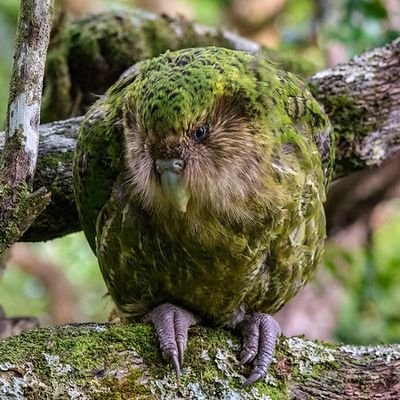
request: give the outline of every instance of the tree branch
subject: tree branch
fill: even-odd
[[[49,197],[44,188],[31,193],[38,151],[40,109],[46,53],[50,35],[52,0],[22,0],[18,22],[16,47],[10,87],[10,93],[8,106],[7,125],[4,148],[0,163],[0,214],[0,254],[19,238],[23,233],[33,222],[35,218],[45,207],[49,201]]]
[[[76,209],[73,190],[72,173],[72,166],[73,154],[80,123],[83,117],[78,117],[72,119],[45,124],[40,126],[39,154],[36,175],[35,173],[34,190],[44,186],[51,194],[51,201],[47,207],[37,218],[34,223],[21,239],[25,241],[43,241],[62,236],[66,234],[81,230],[81,228]]]
[[[281,339],[267,377],[262,381],[248,388],[240,387],[249,372],[249,367],[240,367],[238,359],[240,344],[238,338],[227,331],[196,327],[191,332],[180,378],[176,377],[171,367],[162,360],[153,328],[146,325],[107,325],[87,324],[34,330],[15,337],[0,341],[0,389],[6,397],[16,393],[22,398],[53,398],[56,392],[59,398],[123,399],[180,399],[290,399],[295,400],[317,399],[321,400],[364,399],[400,399],[400,345],[357,347],[318,343],[295,337]]]
[[[89,106],[114,83],[127,68],[144,59],[154,57],[166,51],[192,47],[217,46],[250,52],[262,52],[285,69],[307,77],[316,69],[310,62],[286,56],[279,52],[264,48],[259,44],[217,28],[203,26],[178,17],[173,18],[136,9],[127,9],[91,15],[67,25],[60,33],[53,38],[48,55],[43,103],[42,120],[48,122],[85,114]]]
[[[65,269],[62,269],[61,266],[48,261],[43,260],[36,256],[32,248],[27,243],[15,243],[11,248],[9,262],[23,271],[38,280],[44,287],[49,297],[51,325],[58,325],[75,321],[79,318],[78,311],[76,306],[77,300],[72,283],[67,277]]]
[[[51,200],[45,211],[38,216],[34,223],[22,237],[22,241],[43,241],[62,236],[66,234],[81,230],[80,224],[76,209],[73,191],[72,170],[73,153],[82,117],[78,117],[63,121],[58,121],[47,124],[40,125],[39,130],[40,135],[39,140],[37,168],[33,185],[33,190],[38,190],[44,186],[51,194]],[[4,145],[5,132],[0,132],[0,152]]]
[[[328,70],[317,73],[310,79],[310,86],[314,95],[325,108],[335,129],[337,140],[336,150],[335,173],[336,177],[346,175],[350,172],[367,167],[378,165],[383,161],[390,158],[400,151],[400,85],[399,81],[400,71],[400,37],[384,47],[375,49],[353,59],[347,63]]]

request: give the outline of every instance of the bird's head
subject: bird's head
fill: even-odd
[[[204,48],[172,52],[140,64],[134,71],[134,76],[129,83],[124,83],[123,119],[126,142],[126,154],[130,183],[148,210],[187,213],[207,210],[234,219],[243,218],[245,213],[243,204],[260,191],[266,183],[264,178],[268,164],[265,159],[271,156],[272,149],[267,146],[273,134],[266,129],[265,118],[265,100],[260,92],[260,84],[269,85],[268,80],[261,84],[250,69],[254,57],[244,53],[218,48]]]

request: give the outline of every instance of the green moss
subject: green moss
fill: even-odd
[[[62,41],[57,45],[58,47],[49,52],[46,61],[46,66],[44,84],[44,93],[41,105],[41,122],[44,123],[63,117],[65,118],[72,113],[73,105],[71,95],[71,84],[69,70],[67,62],[67,45],[68,41],[66,38],[65,42]]]
[[[193,329],[190,336],[181,375],[178,380],[171,367],[161,360],[158,344],[152,327],[143,324],[102,326],[93,324],[82,327],[72,326],[34,330],[0,342],[0,354],[4,355],[0,361],[0,389],[6,380],[5,372],[22,366],[30,371],[28,378],[19,377],[24,398],[45,398],[50,393],[58,391],[60,399],[68,398],[66,394],[72,391],[98,399],[120,399],[199,398],[283,399],[280,384],[276,384],[276,377],[271,375],[270,383],[262,382],[244,390],[241,385],[249,368],[239,368],[236,356],[240,346],[239,340],[226,331],[200,328]]]
[[[337,346],[305,340],[301,338],[283,338],[279,341],[274,361],[266,378],[247,388],[242,388],[241,384],[249,372],[248,368],[239,367],[237,357],[240,347],[239,338],[226,330],[195,327],[191,330],[181,376],[177,379],[170,365],[161,360],[158,344],[152,326],[142,324],[112,325],[89,324],[81,326],[69,326],[34,330],[19,336],[0,341],[0,393],[18,393],[12,399],[55,399],[86,398],[103,400],[134,399],[244,399],[283,400],[296,397],[298,388],[301,394],[312,394],[314,390],[335,387],[335,393],[345,393],[346,385],[350,384],[367,398],[369,387],[364,374],[359,373],[363,367],[371,366],[371,362],[383,363],[388,360],[400,360],[399,347],[365,347]],[[390,384],[390,375],[385,382]],[[344,369],[348,373],[343,376]]]
[[[19,240],[22,235],[31,225],[40,212],[46,207],[50,200],[49,194],[44,189],[32,194],[28,186],[25,182],[21,182],[19,186],[12,188],[8,184],[0,183],[0,204],[5,217],[1,220],[0,231],[0,255],[10,246],[14,243]]]
[[[49,153],[44,156],[39,158],[37,164],[39,171],[53,171],[58,169],[64,165],[69,165],[72,159],[73,153],[72,151],[65,151],[67,152],[62,152],[55,154]]]
[[[348,86],[347,93],[338,95],[333,94],[329,85],[330,81],[327,81],[326,86],[318,78],[315,82],[311,80],[310,85],[311,91],[318,101],[324,106],[324,110],[330,119],[335,130],[336,152],[333,179],[346,175],[350,171],[355,171],[366,167],[366,162],[361,153],[357,148],[361,148],[365,137],[369,135],[373,131],[379,131],[380,126],[386,121],[381,121],[377,118],[371,122],[369,117],[368,110],[360,105],[359,101],[351,93],[351,86]],[[382,150],[378,144],[372,151],[372,155],[367,157],[371,160],[375,159],[380,160]]]
[[[21,231],[21,222],[19,218],[25,216],[29,209],[26,199],[31,195],[28,187],[24,182],[17,188],[12,188],[6,183],[0,183],[0,203],[7,217],[1,221],[0,232],[0,255],[13,243],[19,238]]]

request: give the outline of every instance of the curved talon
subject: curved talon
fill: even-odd
[[[180,367],[183,362],[183,358],[186,347],[188,330],[190,326],[196,324],[197,321],[193,314],[182,308],[169,303],[165,303],[155,308],[145,317],[152,322],[155,328],[159,340],[163,358],[167,361],[171,363],[178,377],[180,373]]]
[[[244,382],[243,386],[248,386],[265,377],[273,356],[277,339],[281,332],[279,325],[276,320],[269,315],[261,313],[254,313],[246,315],[240,327],[243,338],[243,344],[240,356],[240,365],[253,362],[252,370],[248,379]]]
[[[177,344],[178,348],[179,362],[181,365],[183,362],[183,358],[184,352],[186,348],[186,344],[179,342]]]
[[[180,363],[181,363],[176,355],[173,355],[170,360],[174,369],[175,372],[178,377],[180,374]]]
[[[244,366],[243,365],[248,363],[252,361],[254,358],[256,354],[256,352],[252,353],[249,352],[247,353],[243,351],[242,351],[240,355],[240,366]]]
[[[244,387],[247,387],[251,385],[261,379],[266,375],[259,372],[253,372],[252,370],[252,372],[245,382],[241,385]]]

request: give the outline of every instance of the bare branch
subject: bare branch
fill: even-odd
[[[76,306],[77,302],[77,297],[75,296],[74,289],[64,270],[58,265],[48,261],[43,260],[37,256],[30,245],[25,243],[15,243],[10,250],[10,257],[8,262],[19,268],[26,273],[36,278],[45,288],[49,296],[51,324],[56,325],[72,322],[79,318],[78,311]]]

